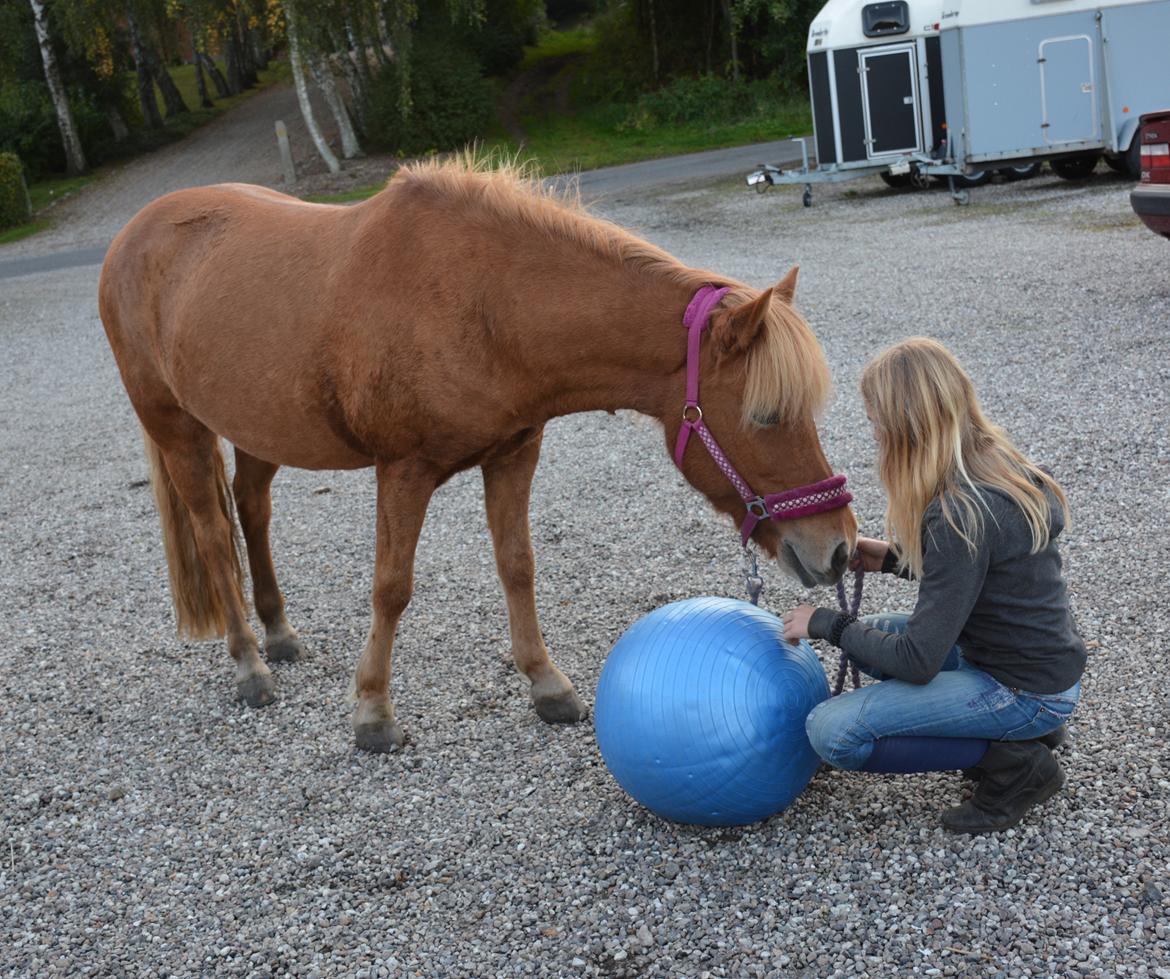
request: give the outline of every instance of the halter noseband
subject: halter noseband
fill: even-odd
[[[710,313],[730,289],[704,285],[696,292],[685,312],[683,322],[688,331],[686,398],[683,410],[683,420],[675,447],[674,460],[680,468],[692,432],[697,434],[718,467],[736,489],[745,504],[746,512],[741,528],[741,539],[745,547],[757,524],[763,520],[791,520],[847,506],[854,497],[845,489],[846,477],[838,475],[810,484],[761,497],[753,491],[732,465],[703,421],[702,411],[699,405],[699,364],[701,336],[709,324]]]

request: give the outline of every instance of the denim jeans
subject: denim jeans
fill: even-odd
[[[813,747],[824,760],[841,769],[858,770],[866,763],[877,739],[894,736],[915,736],[1025,740],[1042,736],[1066,722],[1080,697],[1080,682],[1058,694],[1036,694],[1008,687],[964,660],[959,646],[952,648],[940,672],[928,684],[912,684],[861,668],[881,682],[833,697],[811,710],[805,727]],[[865,624],[889,632],[905,632],[908,615],[884,614],[864,617]]]

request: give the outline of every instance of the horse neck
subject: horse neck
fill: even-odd
[[[523,362],[549,417],[582,411],[630,409],[661,418],[668,405],[681,404],[686,337],[681,318],[694,290],[666,274],[641,271],[601,259],[582,260],[577,256],[574,264],[555,263],[556,267],[579,269],[573,276],[550,274],[532,280],[540,283],[529,300],[521,304],[516,340],[524,346]],[[549,267],[544,261],[530,267]]]

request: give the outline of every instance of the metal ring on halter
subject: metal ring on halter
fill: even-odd
[[[758,497],[755,499],[746,503],[747,510],[758,519],[762,520],[768,518],[768,512],[765,502],[762,498]]]
[[[685,422],[695,423],[702,420],[703,414],[701,407],[696,404],[685,404],[682,413],[682,417]],[[692,409],[697,412],[697,416],[693,419],[688,416],[688,411]]]

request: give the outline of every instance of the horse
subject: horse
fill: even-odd
[[[828,367],[815,335],[793,305],[797,268],[764,291],[679,261],[510,164],[490,166],[463,158],[401,167],[382,191],[354,206],[311,204],[260,186],[224,184],[177,191],[149,203],[118,233],[105,258],[99,286],[99,311],[126,391],[141,424],[161,523],[178,632],[196,639],[225,637],[236,668],[236,698],[256,707],[274,700],[275,685],[247,616],[237,530],[243,537],[267,661],[297,661],[306,650],[286,614],[269,547],[270,487],[278,468],[376,469],[376,543],[371,625],[355,672],[354,738],[359,749],[386,753],[405,743],[390,696],[392,646],[397,624],[411,598],[415,548],[431,495],[452,474],[481,468],[487,520],[506,602],[513,657],[540,717],[550,723],[577,722],[587,713],[572,684],[549,657],[537,617],[527,504],[546,422],[572,412],[629,409],[659,420],[669,449],[700,416],[748,483],[787,489],[831,476],[814,423],[830,387]],[[839,580],[856,538],[853,511],[840,507],[782,524],[763,519],[749,533],[760,548],[809,585]],[[721,512],[740,522],[751,508],[712,456],[693,450],[679,454],[681,474]],[[719,288],[694,368],[702,375],[702,401],[680,412],[688,377],[688,333],[679,325],[698,289]],[[234,474],[229,484],[220,439],[234,446]]]

